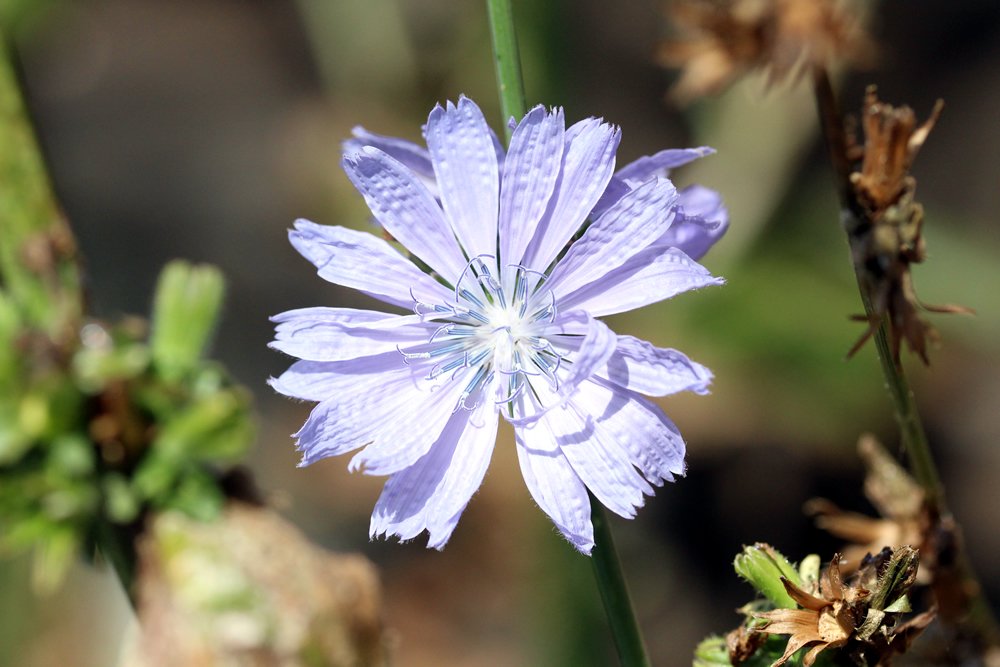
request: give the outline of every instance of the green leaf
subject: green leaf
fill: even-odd
[[[215,327],[224,292],[224,278],[218,269],[210,265],[193,266],[186,262],[177,260],[170,263],[161,272],[155,295],[151,340],[151,346],[154,365],[160,376],[167,382],[176,383],[195,370]]]
[[[205,522],[214,520],[220,516],[225,503],[225,499],[215,480],[205,472],[197,468],[191,468],[182,478],[176,491],[166,504],[166,508],[178,510],[197,520]]]
[[[247,397],[242,392],[231,390],[221,392],[198,401],[181,412],[167,422],[152,446],[165,456],[174,460],[188,459],[194,461],[210,461],[233,460],[243,455],[252,439],[254,429],[248,413]]]

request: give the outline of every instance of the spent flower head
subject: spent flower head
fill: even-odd
[[[662,47],[660,60],[664,66],[682,68],[681,76],[669,94],[675,101],[686,103],[703,96],[719,93],[741,76],[753,71],[766,71],[769,85],[808,71],[810,64],[824,65],[840,59],[859,63],[870,59],[873,50],[854,11],[839,0],[674,0],[670,5],[670,15],[679,30],[680,37]]]
[[[350,469],[389,477],[372,517],[370,535],[396,535],[407,541],[428,530],[430,547],[443,548],[484,476],[492,454],[500,415],[514,426],[520,467],[531,495],[573,545],[588,554],[594,544],[587,489],[612,511],[630,518],[653,488],[683,472],[684,443],[675,425],[648,398],[686,390],[705,393],[713,375],[681,353],[613,332],[597,318],[630,310],[721,281],[695,262],[725,231],[728,217],[716,193],[696,186],[678,193],[665,171],[709,153],[710,149],[661,151],[614,172],[619,130],[594,118],[566,127],[562,109],[533,108],[517,125],[506,153],[471,99],[433,109],[425,129],[426,147],[356,129],[346,146],[343,167],[387,234],[412,253],[413,261],[373,234],[299,220],[290,234],[292,244],[318,267],[320,277],[413,312],[407,315],[343,308],[309,308],[278,314],[275,348],[301,359],[271,384],[286,396],[319,402],[296,437],[305,464],[365,447],[351,460]]]
[[[926,122],[917,128],[914,111],[907,106],[895,108],[878,100],[875,86],[870,86],[866,93],[862,115],[864,146],[851,146],[849,157],[861,158],[860,170],[850,175],[851,196],[855,209],[844,221],[857,274],[871,301],[871,316],[860,315],[853,319],[869,322],[869,327],[849,352],[849,358],[874,334],[884,315],[888,315],[891,351],[898,365],[902,340],[927,364],[927,342],[937,343],[938,335],[933,326],[923,318],[920,311],[973,314],[970,309],[956,305],[933,306],[920,303],[915,293],[910,266],[925,260],[926,248],[922,234],[923,206],[915,200],[916,180],[908,173],[913,162],[944,108],[940,99]]]

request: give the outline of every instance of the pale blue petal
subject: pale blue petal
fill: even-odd
[[[429,366],[403,365],[397,352],[342,362],[298,362],[270,384],[279,392],[321,402],[314,408],[305,424],[295,436],[298,440],[298,449],[304,452],[302,465],[308,465],[321,458],[343,454],[368,444],[367,448],[354,457],[349,466],[353,471],[367,465],[366,473],[378,475],[397,472],[422,456],[440,433],[458,402],[462,387],[454,382],[427,380]]]
[[[692,185],[680,191],[677,203],[678,215],[673,225],[653,244],[677,247],[697,262],[724,235],[729,226],[729,215],[720,195],[716,191],[697,185]]]
[[[507,265],[520,263],[525,250],[546,210],[560,172],[563,154],[565,123],[562,108],[547,114],[543,106],[537,106],[527,114],[514,131],[504,169],[500,198],[499,234],[501,263]]]
[[[691,391],[706,395],[713,376],[709,369],[691,360],[684,354],[676,350],[656,347],[647,342],[631,336],[618,336],[615,353],[610,357],[605,368],[599,375],[615,384],[648,396],[664,396],[683,391]]]
[[[528,427],[515,427],[516,447],[523,478],[532,497],[568,540],[582,553],[589,555],[594,545],[594,539],[589,498],[586,487],[555,442],[555,435],[550,431],[546,422],[542,420]]]
[[[345,158],[359,152],[366,146],[374,147],[386,153],[407,167],[418,175],[430,179],[434,178],[433,166],[427,149],[415,143],[402,139],[375,134],[368,131],[361,126],[355,126],[352,130],[353,139],[349,139],[343,142],[343,151]]]
[[[689,149],[668,149],[651,156],[644,156],[618,170],[609,183],[605,191],[591,213],[592,217],[596,218],[602,214],[628,192],[639,184],[656,176],[667,177],[670,169],[681,166],[701,157],[715,153],[714,149],[706,147]]]
[[[377,148],[369,147],[351,157],[344,157],[343,167],[349,178],[365,199],[370,209],[383,228],[407,249],[436,271],[447,281],[454,284],[464,269],[467,262],[440,207],[431,194],[405,166]]]
[[[487,400],[473,411],[460,410],[453,415],[436,441],[425,455],[409,467],[390,476],[376,505],[371,520],[370,537],[397,535],[402,540],[411,540],[426,529],[430,534],[428,546],[439,549],[447,542],[468,502],[481,484],[489,465],[496,439],[498,413],[495,405]]]
[[[289,235],[292,245],[318,268],[319,275],[332,283],[355,289],[388,303],[406,308],[414,308],[414,297],[422,302],[447,303],[452,294],[431,277],[421,271],[408,259],[402,256],[385,241],[371,234],[340,227],[319,225],[306,220],[298,220]]]
[[[701,157],[715,153],[715,150],[709,147],[701,147],[685,149],[671,149],[663,150],[651,156],[644,156],[624,166],[616,172],[614,176],[632,187],[655,176],[666,176],[669,169],[681,166]]]
[[[596,428],[607,442],[619,444],[626,452],[631,462],[649,482],[658,486],[665,481],[673,481],[675,475],[684,475],[685,444],[678,429],[656,404],[641,395],[595,377],[588,385],[574,396],[574,404],[582,413],[592,415],[595,420]]]
[[[426,453],[442,432],[456,408],[467,383],[477,369],[472,369],[450,381],[447,374],[435,388],[427,389],[418,396],[410,396],[411,400],[391,414],[369,414],[365,418],[370,421],[377,421],[376,434],[371,444],[354,456],[349,465],[351,471],[363,470],[365,474],[378,476],[396,473],[412,465]]]
[[[558,294],[567,294],[617,268],[668,230],[674,219],[673,207],[677,199],[677,191],[669,180],[659,178],[645,183],[626,195],[588,228],[581,238],[572,244],[564,257],[556,265],[545,287]]]
[[[575,291],[558,299],[559,307],[566,309],[582,309],[597,317],[628,311],[669,298],[686,291],[712,285],[724,284],[724,279],[714,277],[703,267],[692,260],[679,249],[660,246],[652,246],[636,254],[623,265]]]
[[[522,263],[532,270],[545,271],[580,228],[606,188],[614,170],[615,156],[620,140],[620,130],[593,118],[579,122],[566,130],[562,172],[549,206],[529,245]]]
[[[322,401],[339,396],[343,392],[356,384],[363,389],[382,382],[383,374],[388,378],[385,382],[395,381],[405,387],[411,384],[406,376],[410,374],[418,374],[423,370],[415,366],[406,366],[401,355],[395,351],[371,356],[332,362],[308,361],[304,360],[296,362],[278,378],[271,378],[268,383],[278,392],[289,397],[312,401]]]
[[[389,352],[394,350],[427,343],[428,338],[440,324],[423,322],[420,316],[400,316],[368,311],[338,308],[308,308],[284,313],[271,318],[277,324],[274,341],[268,346],[297,358],[315,361],[340,361]],[[371,316],[371,321],[363,321]]]
[[[542,419],[569,463],[588,489],[609,509],[626,518],[634,518],[636,508],[644,504],[643,494],[652,495],[653,489],[632,465],[626,451],[608,435],[599,419],[613,401],[613,395],[605,389],[591,382],[586,382],[569,403],[548,412]]]
[[[438,105],[431,113],[427,122],[426,137],[441,195],[444,211],[462,247],[470,258],[483,254],[496,255],[499,182],[497,153],[486,122],[478,106],[463,96],[457,106],[449,102],[446,110]]]
[[[620,199],[633,189],[630,186],[618,178],[613,176],[610,180],[607,187],[601,197],[593,208],[590,214],[591,219],[597,219]]]
[[[275,390],[287,396],[320,402],[312,411],[304,426],[296,434],[298,449],[304,452],[302,465],[307,465],[321,458],[346,453],[373,441],[383,425],[427,399],[430,383],[423,379],[427,369],[403,365],[400,356],[396,351],[342,362],[298,361],[278,378],[271,379],[270,383]]]

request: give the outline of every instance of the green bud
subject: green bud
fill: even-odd
[[[137,496],[130,486],[127,479],[119,473],[109,473],[102,479],[106,515],[112,522],[120,524],[127,524],[131,522],[138,516],[140,509],[140,503]]]
[[[725,638],[712,636],[705,639],[699,643],[695,650],[694,667],[730,667],[730,661]]]
[[[197,401],[168,421],[153,444],[153,448],[176,461],[186,457],[193,461],[206,461],[235,460],[244,454],[253,436],[253,427],[248,410],[248,400],[242,391],[228,390]]]
[[[161,272],[156,291],[151,336],[151,346],[154,365],[161,377],[166,381],[172,383],[178,382],[195,369],[204,352],[210,337],[215,327],[224,292],[224,280],[220,271],[213,266],[205,265],[195,267],[186,262],[178,260],[170,263]]]
[[[144,344],[134,343],[119,347],[97,348],[82,347],[73,357],[73,370],[77,384],[81,391],[90,394],[96,394],[103,390],[109,381],[131,379],[141,374],[149,365],[151,357],[149,349]]]
[[[75,478],[85,477],[94,471],[95,463],[95,452],[93,444],[82,434],[66,434],[53,441],[48,456],[47,468],[53,473],[62,477]]]
[[[919,552],[906,545],[894,550],[869,599],[868,612],[864,622],[857,632],[860,638],[866,640],[870,638],[882,627],[885,633],[892,624],[883,628],[885,617],[890,614],[904,612],[909,610],[908,592],[915,581],[919,564]]]
[[[213,478],[203,471],[197,468],[191,468],[182,478],[176,491],[167,503],[166,507],[180,511],[197,520],[205,522],[214,520],[220,516],[225,503],[225,499],[221,491]]]
[[[799,566],[799,574],[802,582],[817,581],[819,580],[821,564],[821,557],[817,554],[810,554],[803,559]]]
[[[767,544],[758,543],[751,547],[744,547],[744,551],[735,557],[734,566],[736,573],[753,586],[778,608],[794,609],[798,606],[787,593],[781,581],[782,577],[797,585],[802,585],[799,574],[787,559]]]

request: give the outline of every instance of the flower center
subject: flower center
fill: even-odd
[[[518,265],[510,265],[498,278],[493,255],[480,255],[469,262],[456,284],[454,302],[449,304],[428,304],[414,299],[414,313],[442,323],[418,351],[405,352],[397,347],[407,363],[412,359],[427,359],[435,361],[426,379],[435,379],[449,372],[451,381],[472,374],[454,410],[474,410],[492,387],[496,387],[492,399],[498,404],[510,404],[513,414],[515,400],[527,390],[531,391],[533,382],[546,381],[556,391],[559,383],[557,375],[564,358],[542,334],[553,321],[557,312],[554,294],[544,288],[547,275]],[[475,395],[474,405],[469,406],[468,399]]]

